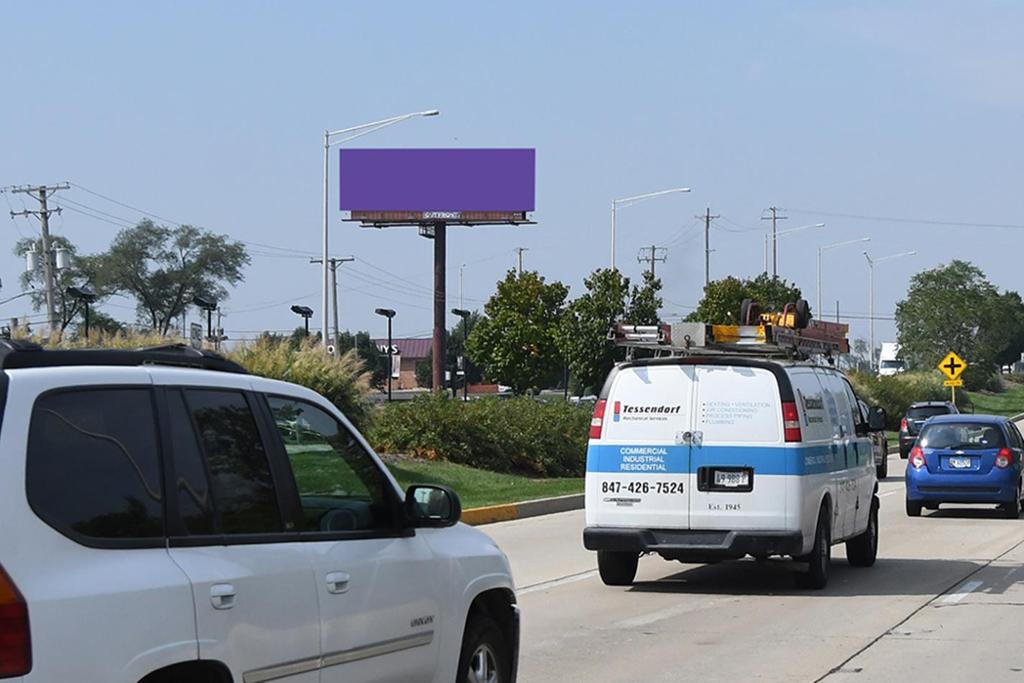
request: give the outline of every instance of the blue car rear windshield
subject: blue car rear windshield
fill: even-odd
[[[954,450],[984,450],[1005,447],[1005,442],[1001,429],[996,425],[989,423],[978,423],[965,422],[955,423],[925,424],[917,443],[923,448]]]

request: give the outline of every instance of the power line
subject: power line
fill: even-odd
[[[874,221],[880,222],[905,223],[942,226],[949,227],[973,227],[1003,229],[1024,229],[1024,224],[951,221],[897,217],[892,217],[822,211],[809,209],[788,209],[792,212],[798,213]]]

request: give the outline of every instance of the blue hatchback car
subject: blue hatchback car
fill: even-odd
[[[1000,506],[1008,518],[1018,519],[1021,511],[1022,485],[1022,457],[1024,453],[1024,438],[1013,423],[1005,417],[961,414],[931,417],[924,425],[909,455],[905,478],[906,488],[906,511],[909,516],[920,516],[922,508],[937,509],[940,503],[993,503]]]

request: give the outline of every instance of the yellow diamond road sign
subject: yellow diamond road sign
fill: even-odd
[[[951,380],[957,380],[967,367],[967,363],[960,358],[955,352],[951,352],[938,364],[938,369]]]

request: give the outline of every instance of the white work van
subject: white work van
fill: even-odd
[[[827,583],[831,545],[845,541],[850,564],[871,567],[877,552],[877,482],[870,433],[884,427],[884,411],[874,409],[865,415],[852,387],[843,374],[828,365],[743,354],[725,355],[707,354],[635,360],[618,365],[608,377],[595,408],[587,457],[585,547],[598,552],[599,571],[606,585],[632,584],[640,554],[656,553],[669,560],[707,562],[745,557],[789,556],[808,564],[808,571],[796,574],[802,586],[820,588]]]

